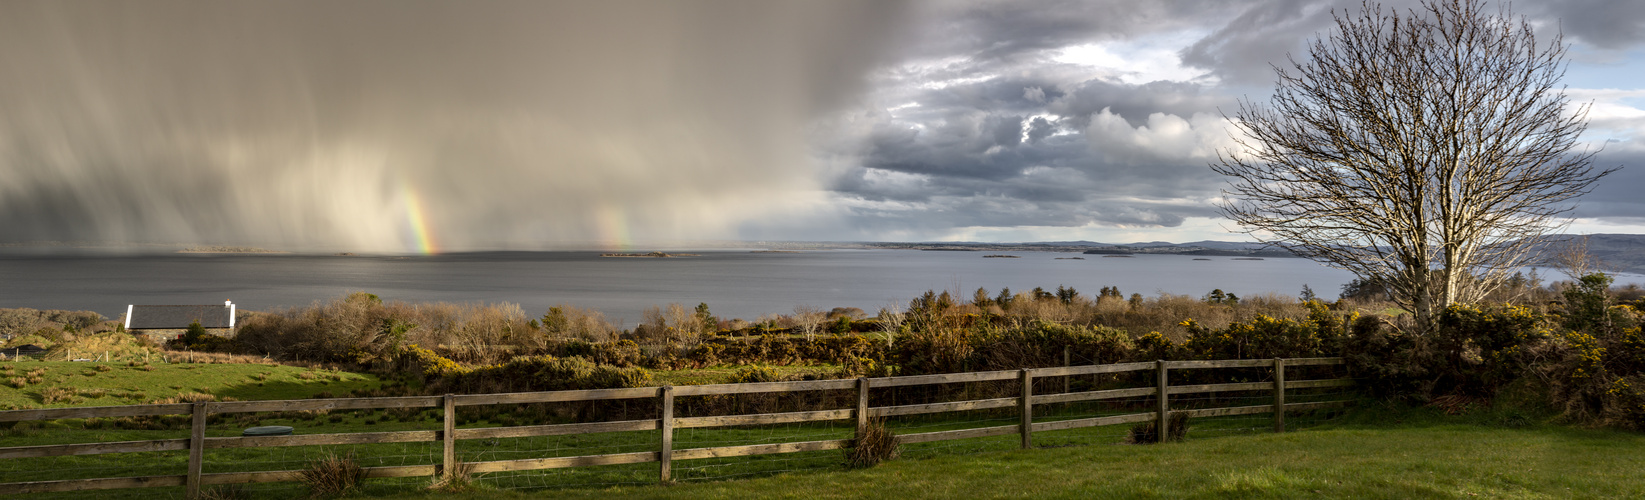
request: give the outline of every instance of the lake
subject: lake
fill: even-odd
[[[354,291],[368,291],[390,301],[509,302],[520,304],[529,315],[541,315],[551,306],[563,304],[602,311],[614,322],[632,328],[645,308],[679,302],[689,308],[705,301],[718,317],[753,319],[766,314],[786,314],[803,305],[817,308],[858,307],[871,314],[889,303],[903,305],[928,289],[957,291],[965,301],[981,286],[994,295],[1004,286],[1016,292],[1070,286],[1090,297],[1106,286],[1117,286],[1123,293],[1203,295],[1215,288],[1245,296],[1271,292],[1295,296],[1306,283],[1322,298],[1333,298],[1352,275],[1301,258],[1240,259],[1147,254],[1126,258],[1047,252],[1007,252],[1019,258],[984,258],[985,252],[894,250],[830,250],[795,253],[769,253],[744,250],[708,250],[689,258],[607,258],[596,252],[489,252],[418,256],[350,256],[270,254],[165,254],[135,255],[80,251],[50,254],[15,252],[0,255],[0,307],[90,310],[118,319],[128,304],[210,304],[232,299],[240,308],[259,310],[306,305]]]

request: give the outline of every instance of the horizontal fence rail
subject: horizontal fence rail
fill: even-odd
[[[855,420],[859,436],[871,418],[1013,408],[1020,409],[1019,424],[904,434],[897,438],[907,444],[1019,434],[1024,448],[1032,446],[1032,433],[1089,427],[1154,422],[1157,429],[1164,429],[1171,414],[1204,417],[1273,413],[1274,431],[1283,433],[1285,413],[1345,407],[1350,400],[1285,403],[1286,390],[1353,386],[1352,379],[1285,380],[1286,367],[1344,364],[1341,358],[1160,361],[876,378],[463,395],[192,403],[0,411],[0,422],[171,415],[192,415],[191,436],[177,439],[0,447],[0,459],[12,459],[142,452],[188,451],[189,465],[185,474],[0,483],[0,492],[23,493],[185,486],[191,499],[199,496],[201,485],[299,481],[301,470],[203,473],[204,449],[431,442],[444,443],[440,464],[363,467],[367,478],[439,476],[458,471],[485,473],[659,462],[659,480],[669,481],[672,461],[842,449],[852,447],[853,439],[844,439],[680,449],[672,447],[674,431],[680,429]],[[205,437],[207,417],[214,414],[335,410],[403,409],[440,408],[444,427],[434,430],[226,437]],[[655,451],[459,463],[455,453],[455,441],[661,430]],[[456,429],[456,409],[465,406],[603,401],[650,400],[660,405],[660,419]],[[805,392],[809,391],[857,391],[856,407],[825,410],[682,417],[675,416],[676,397]],[[1019,396],[905,405],[869,406],[870,389],[1009,381],[1021,382]],[[1128,414],[1038,422],[1032,417],[1035,405],[1141,398],[1156,398],[1154,410]],[[1065,377],[1154,371],[1155,386],[1034,395],[1034,379],[1052,377]],[[1171,410],[1171,396],[1235,391],[1271,392],[1274,402],[1268,405]],[[1169,385],[1170,371],[1224,368],[1271,369],[1272,382]]]

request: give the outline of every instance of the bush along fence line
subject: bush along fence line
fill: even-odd
[[[906,444],[1019,434],[1024,448],[1033,446],[1034,433],[1108,425],[1153,423],[1155,429],[1169,429],[1171,419],[1271,413],[1274,432],[1285,431],[1285,413],[1346,407],[1351,399],[1286,403],[1287,390],[1352,386],[1352,378],[1286,380],[1286,367],[1342,365],[1342,358],[1163,361],[873,378],[461,395],[187,403],[0,411],[0,422],[44,421],[53,419],[191,415],[190,437],[174,439],[0,447],[0,460],[118,453],[184,451],[188,454],[187,471],[181,474],[0,483],[0,493],[26,493],[157,487],[185,487],[189,498],[199,498],[202,486],[252,483],[301,481],[302,470],[203,473],[206,449],[433,442],[444,445],[438,464],[364,467],[365,478],[425,477],[656,462],[658,481],[670,482],[674,461],[842,449],[853,447],[854,439],[845,439],[674,449],[675,430],[683,429],[856,420],[856,436],[862,436],[876,418],[988,410],[1020,413],[1018,424],[905,434],[896,437]],[[443,426],[437,430],[222,437],[206,437],[208,416],[245,413],[371,409],[438,409]],[[458,461],[457,442],[464,440],[583,435],[626,431],[661,431],[652,451],[473,462]],[[542,425],[457,428],[459,409],[464,406],[633,401],[655,402],[657,418]],[[706,416],[676,416],[676,397],[804,393],[817,391],[855,391],[855,407],[819,410]],[[1016,395],[919,404],[870,405],[871,390],[985,383],[1017,385]],[[1035,422],[1035,405],[1130,400],[1150,398],[1136,413]],[[1173,409],[1174,396],[1234,392],[1271,394],[1272,404]],[[1267,372],[1271,380],[1254,382],[1171,385],[1174,371],[1195,382],[1208,379],[1183,370],[1236,369]],[[1068,393],[1069,378],[1107,374],[1154,382],[1147,386]],[[1060,387],[1064,390],[1035,393],[1035,380],[1048,381],[1040,387]]]

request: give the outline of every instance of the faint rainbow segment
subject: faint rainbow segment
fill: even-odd
[[[411,243],[413,251],[426,255],[434,255],[439,253],[439,249],[428,223],[425,207],[415,189],[406,183],[403,187],[402,199],[413,241]]]
[[[593,213],[600,243],[606,250],[623,251],[630,249],[633,245],[627,222],[627,217],[623,207],[615,205],[607,205]]]

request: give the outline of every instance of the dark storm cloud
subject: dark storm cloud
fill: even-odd
[[[838,172],[829,187],[847,200],[859,228],[936,231],[957,227],[1066,226],[1177,226],[1187,217],[1211,215],[1199,198],[1215,193],[1216,184],[1204,174],[1205,152],[1179,140],[1192,130],[1156,129],[1163,125],[1207,126],[1205,117],[1190,125],[1185,120],[1233,100],[1206,92],[1203,84],[1165,81],[1131,84],[1082,66],[1052,61],[1055,51],[1068,46],[1149,34],[1149,30],[1186,29],[1199,17],[1226,10],[1226,3],[1055,2],[1027,7],[1017,3],[939,4],[933,32],[938,37],[919,46],[909,63],[883,71],[875,81],[877,103],[888,107],[888,113],[868,113],[870,125],[859,123],[855,166]],[[1106,119],[1105,128],[1124,136],[1112,141],[1094,141],[1087,133],[1096,118]],[[1170,143],[1148,144],[1162,136]],[[1220,128],[1201,134],[1221,135]]]
[[[936,237],[958,228],[1030,226],[1177,226],[1188,217],[1217,217],[1211,203],[1225,183],[1206,167],[1218,148],[1232,147],[1220,116],[1237,108],[1238,96],[1261,102],[1274,81],[1273,66],[1289,67],[1288,57],[1306,58],[1306,43],[1334,29],[1333,13],[1346,16],[1362,8],[1358,0],[1231,1],[1227,2],[933,2],[916,9],[923,23],[911,32],[921,34],[899,62],[877,73],[865,105],[875,108],[846,127],[830,129],[835,145],[824,154],[848,166],[834,168],[830,188],[844,201],[859,232],[890,231]],[[1567,38],[1610,49],[1635,42],[1645,31],[1632,28],[1643,19],[1638,2],[1516,3],[1516,10],[1540,26],[1560,26],[1551,19],[1564,16]],[[1635,182],[1607,183],[1585,199],[1579,214],[1643,213],[1622,195]],[[1097,68],[1061,59],[1066,49],[1094,43],[1134,66]],[[1172,39],[1162,58],[1185,69],[1170,79],[1152,79],[1141,67],[1162,59],[1130,52]],[[1415,0],[1382,1],[1381,8],[1406,10],[1419,4]],[[1632,161],[1618,149],[1601,156],[1612,163]]]
[[[1640,188],[1645,185],[1645,144],[1641,144],[1644,137],[1636,137],[1630,141],[1608,143],[1606,149],[1595,156],[1592,166],[1596,169],[1623,168],[1609,175],[1594,185],[1590,193],[1581,197],[1571,215],[1582,218],[1627,217],[1641,217],[1645,212],[1645,198],[1640,197]]]
[[[22,1],[0,4],[0,186],[0,239],[213,242],[404,251],[422,228],[410,226],[418,212],[448,248],[572,241],[722,237],[754,207],[780,205],[790,192],[810,189],[804,132],[810,122],[860,92],[866,71],[882,61],[888,36],[904,17],[900,3],[731,1],[468,2],[370,1],[217,2],[213,1],[87,2]]]

